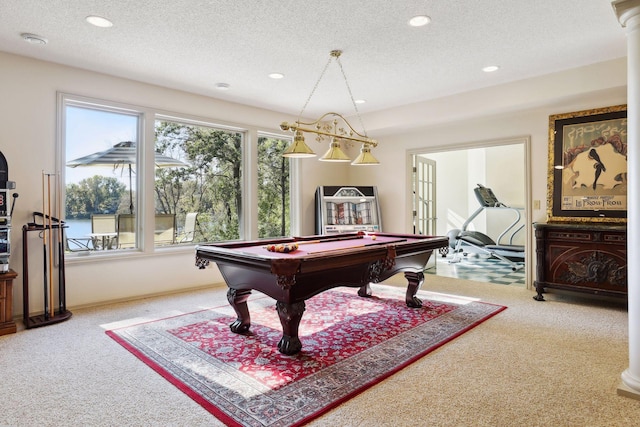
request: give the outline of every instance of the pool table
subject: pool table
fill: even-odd
[[[276,239],[205,244],[196,247],[196,267],[205,268],[211,261],[216,263],[228,287],[227,298],[237,315],[237,319],[229,326],[233,333],[246,333],[250,326],[250,317],[247,300],[253,289],[259,291],[276,300],[276,307],[284,333],[277,347],[282,354],[290,355],[299,352],[302,347],[298,334],[298,329],[305,307],[305,300],[326,290],[339,286],[358,287],[358,294],[364,298],[372,295],[370,284],[384,280],[402,271],[407,279],[406,304],[412,308],[422,307],[422,301],[415,296],[424,279],[423,271],[433,251],[448,245],[448,238],[405,234],[378,233],[370,234],[360,232],[329,235],[281,238]]]

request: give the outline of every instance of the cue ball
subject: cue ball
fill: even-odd
[[[376,235],[372,235],[371,238],[371,240],[376,240],[377,236],[376,238]]]

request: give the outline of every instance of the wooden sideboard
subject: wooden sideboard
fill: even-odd
[[[627,253],[626,242],[627,230],[626,225],[616,225],[585,223],[534,223],[536,248],[536,279],[534,283],[537,294],[534,299],[544,301],[543,293],[546,288],[553,288],[602,295],[627,298]]]
[[[15,333],[17,329],[15,321],[13,319],[12,301],[13,295],[13,280],[18,276],[12,269],[4,273],[0,273],[0,335]]]

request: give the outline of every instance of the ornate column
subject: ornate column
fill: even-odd
[[[628,170],[628,188],[627,192],[628,202],[627,242],[628,270],[628,302],[629,324],[629,367],[621,374],[622,382],[618,389],[618,394],[634,398],[640,400],[640,263],[636,262],[640,259],[640,207],[637,202],[640,195],[640,0],[617,0],[612,2],[612,6],[619,21],[626,31],[627,37],[627,48],[628,66],[627,81],[628,93],[627,97],[628,113],[628,154],[627,158]]]

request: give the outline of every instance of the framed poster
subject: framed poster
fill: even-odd
[[[548,221],[567,222],[626,222],[627,210],[627,109],[625,104],[610,107],[549,116],[549,158],[547,211]]]

